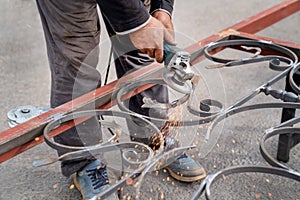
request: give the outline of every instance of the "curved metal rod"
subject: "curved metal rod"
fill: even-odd
[[[223,65],[219,65],[216,67],[228,67],[233,66],[253,63],[265,61],[270,61],[269,65],[271,69],[278,71],[280,71],[284,70],[289,67],[298,62],[298,58],[296,54],[292,51],[289,49],[274,43],[266,41],[260,40],[230,40],[226,41],[223,41],[215,42],[208,44],[204,51],[206,58],[219,63],[223,63]],[[225,59],[221,58],[211,55],[210,52],[211,52],[218,48],[223,47],[237,46],[238,45],[248,45],[252,47],[258,47],[264,49],[269,49],[275,51],[276,51],[287,56],[287,57],[273,55],[269,56],[256,57],[257,55],[254,57],[238,59],[239,60]],[[281,67],[280,62],[284,62],[289,65],[287,66],[282,66]]]
[[[212,175],[207,175],[204,180],[203,179],[199,187],[196,191],[196,193],[195,191],[190,199],[191,200],[198,200],[201,195],[205,192],[206,184],[208,180]]]
[[[81,160],[91,155],[98,155],[99,153],[103,153],[112,151],[120,149],[133,149],[137,150],[142,151],[148,154],[148,157],[144,160],[142,160],[138,162],[133,161],[129,161],[130,164],[135,165],[139,165],[144,164],[148,162],[154,157],[154,153],[152,149],[147,145],[142,143],[136,142],[127,142],[125,143],[118,143],[102,145],[96,145],[88,147],[84,149],[66,153],[62,155],[57,158],[51,158],[43,160],[35,161],[33,162],[33,166],[37,167],[42,166],[48,165],[58,161],[70,161]],[[122,155],[123,157],[126,155]]]
[[[188,102],[187,103],[187,109],[190,113],[199,117],[207,117],[216,116],[224,110],[224,107],[222,103],[216,100],[212,99],[204,99],[200,101],[200,104],[199,109],[193,107],[191,101],[192,98],[191,98],[190,98]],[[194,75],[194,77],[192,80],[192,84],[191,97],[192,97],[193,97],[199,82],[200,78],[200,76],[198,75]],[[219,110],[215,111],[211,111],[211,108],[216,108]]]
[[[276,175],[295,180],[296,181],[300,181],[300,175],[291,171],[285,169],[272,167],[254,166],[248,165],[250,166],[236,166],[221,170],[214,174],[209,176],[206,180],[206,184],[205,191],[206,199],[209,200],[211,199],[211,190],[210,190],[213,183],[217,181],[217,180],[226,176],[234,174],[251,172],[254,173],[263,173]]]
[[[221,113],[224,109],[224,107],[222,103],[216,100],[210,99],[205,99],[200,101],[200,103],[199,110],[193,107],[191,103],[191,99],[190,98],[187,104],[187,109],[190,113],[199,117],[205,117],[216,116]],[[200,76],[195,77],[192,81],[192,88],[191,97],[195,96],[194,95],[195,90],[198,84],[200,77]],[[218,111],[211,111],[211,107],[213,107],[219,109]]]
[[[300,68],[300,61],[291,71],[289,75],[289,81],[290,85],[295,92],[297,92],[298,96],[300,93],[300,88],[295,82],[293,77],[294,75],[295,74],[300,72],[298,72]]]
[[[274,136],[284,134],[291,133],[296,134],[300,134],[300,128],[285,127],[283,128],[274,129],[268,132],[263,137],[260,142],[260,151],[264,159],[271,165],[277,167],[283,168],[296,173],[300,176],[300,172],[297,172],[297,171],[290,168],[280,162],[272,157],[268,152],[265,147],[265,142],[270,138]]]
[[[139,161],[141,162],[136,163],[132,161],[128,163],[135,164],[139,164],[147,162],[151,158],[152,158],[154,154],[151,148],[144,144],[136,142],[130,142],[115,144],[111,144],[112,141],[108,141],[104,143],[99,144],[90,146],[70,146],[58,143],[53,140],[49,135],[50,131],[59,126],[63,123],[75,119],[83,117],[89,117],[102,116],[106,115],[119,117],[124,118],[134,117],[144,122],[145,123],[150,125],[149,127],[154,131],[152,132],[158,134],[160,141],[160,148],[156,151],[158,155],[162,153],[164,148],[164,143],[163,136],[159,129],[155,125],[149,121],[135,114],[116,111],[100,110],[93,110],[91,111],[85,111],[74,113],[64,116],[61,118],[51,122],[45,127],[44,131],[44,135],[46,143],[51,147],[57,150],[61,150],[68,151],[68,153],[64,154],[55,160],[56,159],[52,159],[41,161],[34,163],[36,166],[39,165],[51,164],[52,163],[59,160],[78,160],[90,155],[92,153],[98,154],[101,152],[106,152],[114,150],[117,148],[128,148],[142,151],[147,150],[149,154],[148,158],[144,161]],[[121,155],[124,157],[127,155]]]
[[[262,92],[266,93],[265,92],[267,88],[280,80],[290,73],[290,72],[294,65],[293,65],[282,72],[278,74],[270,80],[258,87],[258,88],[248,95],[244,97],[240,100],[235,103],[226,109],[226,110],[230,110],[236,107],[242,106],[244,104],[250,100],[255,97]]]
[[[197,116],[204,117],[206,117],[220,114],[224,109],[224,107],[222,103],[216,100],[210,99],[205,99],[200,101],[200,110],[197,109],[193,107],[189,104],[187,106],[188,111],[193,114]],[[215,111],[211,111],[211,108],[216,108],[220,110]]]
[[[234,108],[223,113],[214,119],[208,128],[205,138],[208,139],[210,134],[218,123],[224,119],[228,117],[232,116],[241,112],[247,111],[260,109],[279,108],[285,108],[300,109],[300,104],[296,103],[264,103],[260,104],[255,104],[246,106],[242,106]]]
[[[124,106],[123,105],[121,99],[123,95],[127,94],[132,91],[133,91],[139,87],[143,86],[144,85],[151,84],[166,85],[166,82],[162,79],[150,79],[148,80],[140,81],[131,83],[121,88],[118,93],[116,99],[117,97],[117,102],[120,108],[124,108],[124,111],[128,112],[132,112]],[[157,107],[163,109],[168,109],[176,107],[176,106],[184,104],[189,99],[190,95],[191,94],[185,94],[185,95],[178,99],[173,101],[170,103],[162,103],[154,101],[155,102],[148,100],[150,99],[146,98],[146,102],[144,99],[144,104],[142,107],[148,108]]]
[[[62,117],[49,123],[45,128],[44,131],[45,142],[51,147],[57,150],[71,151],[80,150],[84,150],[90,147],[96,147],[103,146],[110,143],[112,139],[116,139],[116,135],[108,141],[97,145],[89,146],[71,146],[58,143],[54,141],[52,137],[49,136],[49,133],[54,129],[61,125],[62,123],[70,121],[79,118],[88,117],[105,116],[105,115],[118,117],[125,118],[125,119],[133,117],[141,121],[146,124],[149,124],[153,132],[158,134],[161,138],[159,143],[163,144],[163,138],[161,133],[159,129],[151,122],[143,118],[136,114],[117,111],[105,110],[91,110],[89,111],[82,111],[69,114]]]
[[[125,86],[120,89],[116,96],[117,104],[120,109],[125,112],[132,113],[134,113],[126,107],[122,101],[122,96],[139,87],[148,84],[166,84],[163,79],[150,79],[152,80],[148,80],[132,83]],[[161,118],[151,117],[144,115],[138,115],[149,120],[160,123],[164,122],[168,122],[169,123],[173,126],[192,126],[207,123],[211,121],[216,115],[214,115],[199,119],[185,120],[170,120]],[[180,105],[184,104],[189,99],[190,95],[191,94],[186,94],[181,98],[177,100],[176,100],[169,104],[164,104],[164,107],[169,108],[173,108]]]

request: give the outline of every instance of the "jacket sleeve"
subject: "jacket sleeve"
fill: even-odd
[[[110,24],[111,26],[117,34],[127,34],[136,30],[137,30],[147,24],[150,20],[150,15],[145,7],[141,1],[142,0],[97,0],[98,3],[102,13],[103,17],[105,17]]]
[[[174,0],[152,0],[151,2],[150,13],[152,13],[157,10],[163,10],[167,12],[171,17],[172,15],[174,3]]]

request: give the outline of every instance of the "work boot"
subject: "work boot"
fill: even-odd
[[[186,154],[184,153],[178,158],[173,162],[166,167],[172,177],[180,181],[185,182],[192,182],[204,179],[206,177],[206,173],[204,169],[201,165],[201,164],[197,162]],[[170,150],[179,147],[179,142],[174,138],[166,138],[165,141],[165,150],[169,151]]]
[[[103,166],[100,161],[96,160],[89,164],[84,167],[81,171],[77,172],[75,176],[74,177],[74,183],[77,188],[80,192],[82,196],[83,200],[97,200],[100,198],[98,195],[105,190],[110,187],[109,182],[107,171],[107,170],[104,164]],[[114,200],[118,200],[118,198],[116,194],[115,193],[104,199]]]
[[[192,182],[204,179],[206,177],[206,173],[204,169],[201,165],[201,164],[197,162],[186,154],[182,154],[177,160],[176,159],[173,163],[169,164],[166,168],[169,172],[172,177],[180,181],[185,182]]]

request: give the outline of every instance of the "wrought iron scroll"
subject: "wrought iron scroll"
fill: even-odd
[[[290,49],[268,41],[256,40],[227,40],[229,41],[214,42],[209,44],[193,55],[204,56],[208,59],[218,63],[214,65],[208,66],[208,68],[230,67],[265,61],[268,61],[271,70],[282,71],[270,80],[258,87],[253,91],[230,106],[225,109],[221,102],[211,99],[204,99],[199,102],[199,109],[192,106],[190,102],[190,98],[197,86],[197,80],[192,80],[192,90],[190,94],[186,94],[171,103],[163,104],[154,101],[150,99],[145,99],[144,107],[150,108],[171,109],[180,106],[186,106],[189,112],[198,118],[191,120],[185,120],[171,121],[167,119],[154,118],[150,116],[143,116],[132,112],[124,103],[122,97],[141,86],[148,84],[166,84],[162,79],[152,79],[128,84],[123,86],[116,95],[117,103],[122,112],[99,110],[74,113],[54,121],[47,125],[44,132],[45,140],[49,146],[55,149],[62,149],[70,152],[57,158],[44,160],[33,163],[37,166],[48,164],[58,161],[77,159],[83,158],[90,153],[108,152],[114,149],[118,148],[122,150],[131,149],[137,149],[147,151],[148,155],[147,159],[134,164],[138,167],[130,172],[128,176],[114,184],[100,195],[101,199],[109,195],[124,185],[127,179],[138,179],[139,187],[137,187],[135,197],[139,198],[140,190],[145,174],[154,168],[157,169],[158,163],[162,160],[166,163],[177,157],[188,148],[193,146],[176,148],[168,151],[164,149],[164,145],[163,136],[159,129],[151,122],[164,122],[174,126],[192,126],[202,124],[210,123],[204,138],[209,139],[211,133],[219,122],[230,116],[243,112],[252,110],[276,108],[285,108],[300,109],[299,99],[300,89],[293,79],[293,74],[298,73],[300,66],[297,55]],[[159,134],[160,142],[160,149],[154,150],[144,144],[136,142],[131,142],[111,143],[112,140],[118,139],[118,135],[114,135],[108,142],[93,146],[85,147],[73,147],[60,144],[53,141],[49,134],[50,131],[63,123],[76,118],[82,117],[105,116],[105,115],[121,117],[125,119],[137,118],[150,126],[154,133]],[[218,179],[224,175],[249,172],[255,172],[273,174],[300,181],[300,172],[295,171],[280,163],[270,156],[263,143],[275,135],[287,133],[291,133],[300,134],[300,129],[285,127],[300,122],[300,117],[296,117],[288,121],[268,129],[261,141],[260,146],[260,150],[263,157],[273,167],[253,166],[238,166],[225,169],[213,174],[208,175],[206,179],[202,181],[198,189],[190,199],[197,199],[201,194],[205,193],[207,199],[211,199],[210,190],[211,185]],[[253,56],[236,60],[217,57],[211,53],[218,48],[227,48],[229,47],[238,47],[248,51],[254,52]],[[244,106],[243,105],[260,94],[269,95],[276,99],[280,99],[285,102],[280,103],[264,103]],[[289,82],[296,93],[272,89],[271,85],[288,76]],[[264,56],[260,55],[262,51],[267,51],[276,52],[278,55],[270,55]],[[103,122],[109,128],[115,128],[121,125],[109,122]]]

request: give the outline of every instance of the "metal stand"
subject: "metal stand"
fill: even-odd
[[[292,148],[299,143],[300,143],[300,136],[292,133],[288,134],[283,134],[279,136],[278,147],[277,154],[277,158],[279,161],[288,162],[289,160],[289,156],[291,148]],[[283,107],[282,112],[281,122],[284,122],[295,117],[295,109],[284,108]],[[286,82],[285,91],[290,92],[294,92],[289,83],[288,77],[287,75]],[[295,82],[299,85],[300,85],[300,76],[299,74],[295,74],[294,77]]]

